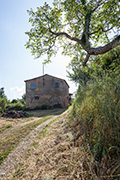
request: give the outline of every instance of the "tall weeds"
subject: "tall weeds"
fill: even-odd
[[[117,169],[113,172],[117,174],[120,173],[118,169],[120,168],[120,158],[119,160],[120,152],[120,77],[118,76],[114,78],[108,77],[107,74],[104,78],[100,78],[96,80],[95,79],[90,81],[85,85],[84,84],[80,85],[77,94],[76,98],[72,106],[72,108],[70,114],[71,119],[71,123],[74,124],[75,131],[78,136],[76,136],[76,139],[79,139],[81,135],[84,136],[84,144],[85,144],[89,145],[90,151],[91,152],[94,159],[96,161],[100,164],[102,163],[105,158],[108,165],[108,169],[117,163]]]

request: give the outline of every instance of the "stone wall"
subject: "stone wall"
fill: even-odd
[[[32,108],[39,107],[43,105],[53,106],[55,104],[61,104],[62,107],[65,107],[69,105],[69,87],[65,80],[61,79],[49,75],[45,75],[43,76],[29,80],[25,81],[26,83],[26,105],[28,108]]]

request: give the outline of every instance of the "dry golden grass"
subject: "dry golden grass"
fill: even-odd
[[[20,179],[29,180],[27,179],[34,180],[54,180],[52,179],[61,180],[66,180],[81,179],[88,180],[92,179],[96,180],[98,179],[94,172],[88,167],[89,157],[87,153],[84,149],[83,147],[79,147],[75,146],[74,139],[74,137],[72,133],[72,128],[69,128],[67,124],[68,119],[67,118],[67,113],[64,114],[57,119],[52,122],[46,127],[39,134],[34,140],[34,142],[26,154],[24,162],[21,165],[16,171],[13,177],[14,180]]]

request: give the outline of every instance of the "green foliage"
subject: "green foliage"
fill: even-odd
[[[33,12],[32,8],[29,12],[28,10],[28,12],[30,16],[29,22],[32,23],[32,28],[30,31],[25,33],[29,36],[29,40],[26,45],[27,48],[30,48],[33,55],[36,55],[36,57],[39,57],[47,53],[48,59],[45,60],[48,61],[49,61],[51,56],[53,55],[54,49],[53,47],[55,43],[55,37],[50,34],[49,30],[50,26],[57,31],[60,27],[61,30],[61,20],[59,20],[63,18],[60,18],[62,14],[61,13],[59,8],[58,5],[53,8],[53,9],[45,2],[44,6],[42,7],[38,7],[36,12]]]
[[[4,112],[4,111],[13,110],[24,110],[25,108],[25,101],[22,97],[22,99],[14,99],[10,102],[7,98],[4,91],[4,88],[0,88],[0,114]]]
[[[20,100],[15,101],[13,100],[12,102],[7,105],[6,110],[6,111],[13,110],[24,110],[25,108],[25,103]]]
[[[88,65],[84,68],[83,68],[81,63],[79,59],[77,57],[75,58],[70,62],[68,68],[73,71],[71,72],[68,71],[68,77],[73,81],[79,84],[85,83],[91,79],[94,79],[96,77],[101,77],[105,75],[106,74],[111,76],[111,75],[115,76],[115,75],[120,73],[120,48],[118,45],[118,47],[113,50],[112,50],[107,53],[106,54],[97,56],[90,58],[90,61]],[[82,52],[80,59],[84,58],[84,54]]]
[[[14,99],[10,102],[13,103],[17,103],[19,101],[15,99]]]
[[[61,104],[57,103],[58,104],[55,104],[51,107],[54,108],[62,108]]]
[[[24,106],[25,104],[25,100],[23,99],[14,99],[10,102],[13,104],[15,103],[19,103],[19,102],[23,104]]]
[[[76,61],[74,65],[73,62],[74,63],[72,60],[71,65],[72,65],[74,66],[70,66],[72,67],[72,73],[68,71],[67,70],[68,76],[68,78],[73,81],[77,84],[86,84],[91,78],[92,80],[92,76],[90,74],[90,69],[86,67],[84,68],[80,68],[80,65],[78,70],[77,64],[75,67]]]
[[[120,138],[119,134],[120,130],[120,95],[119,97],[120,91],[120,76],[116,76],[115,79],[110,77],[106,75],[104,78],[97,78],[97,80],[93,80],[89,81],[86,85],[79,86],[79,87],[76,98],[73,104],[71,112],[71,123],[77,124],[79,128],[77,128],[77,131],[79,131],[81,135],[84,135],[84,142],[88,143],[90,147],[90,149],[94,156],[97,161],[101,161],[102,158],[107,157],[107,159],[111,160],[119,158],[120,148]],[[75,127],[76,129],[76,124]]]
[[[110,73],[114,74],[116,72],[114,71],[119,71],[120,73],[120,46],[118,46],[118,47],[113,50],[112,50],[107,53],[103,55],[98,56],[94,58],[94,64],[92,61],[89,66],[92,69],[96,75],[99,75],[101,71],[102,72],[109,74],[108,73],[112,74]]]
[[[119,28],[120,20],[119,16],[120,12],[120,5],[118,0],[84,0],[86,1],[80,0],[53,0],[53,4],[51,8],[47,2],[42,6],[38,7],[36,11],[30,10],[28,12],[30,17],[29,21],[32,25],[30,31],[25,33],[30,37],[28,41],[25,46],[30,49],[32,54],[37,58],[43,56],[41,55],[46,55],[46,59],[45,62],[50,62],[51,57],[56,54],[59,48],[62,47],[63,51],[61,52],[65,55],[69,55],[73,58],[80,58],[80,54],[84,52],[84,54],[88,53],[89,55],[93,55],[102,54],[117,46],[119,43],[120,38],[119,33]],[[82,58],[81,61],[83,62],[86,60]],[[97,48],[100,44],[102,48]],[[110,46],[103,46],[108,44]],[[111,34],[114,36],[111,38]],[[111,46],[111,48],[108,47]]]
[[[26,98],[26,94],[23,94],[22,98],[25,102]]]
[[[24,99],[19,99],[19,100],[24,106],[26,103]]]
[[[44,104],[45,105],[40,106],[39,110],[40,109],[45,110],[47,109],[50,109],[50,107]]]
[[[5,97],[3,98],[0,97],[0,113],[3,113],[5,111],[7,104],[7,99]]]
[[[0,133],[4,131],[6,129],[12,127],[12,125],[10,124],[6,124],[8,125],[2,125],[4,126],[0,127]]]
[[[4,88],[0,88],[0,114],[4,112],[6,108],[8,101],[6,96],[5,95]]]
[[[5,97],[5,94],[3,86],[1,89],[0,87],[0,97],[3,98]]]
[[[2,163],[5,158],[7,158],[9,154],[14,147],[14,145],[13,145],[5,151],[3,155],[0,154],[0,165]]]

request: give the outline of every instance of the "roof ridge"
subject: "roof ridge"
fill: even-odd
[[[67,83],[68,88],[69,86],[66,80],[58,77],[47,74],[43,74],[45,75],[40,76],[30,79],[23,81],[25,82],[33,80],[44,77],[45,76],[50,76],[54,78],[60,79],[64,81],[65,81],[66,85]]]

